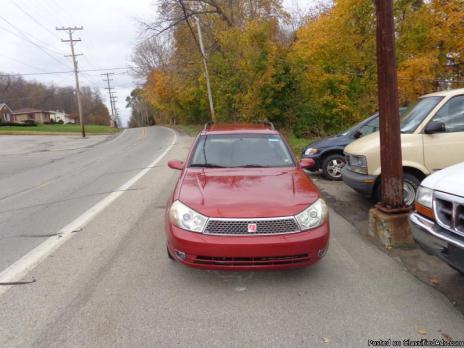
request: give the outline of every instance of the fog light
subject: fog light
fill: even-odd
[[[185,258],[187,257],[185,252],[180,251],[176,250],[175,253],[175,254],[179,259],[183,260],[187,259]]]
[[[320,249],[317,254],[319,255],[317,256],[321,258],[324,257],[326,255],[328,248],[323,248],[325,249]]]

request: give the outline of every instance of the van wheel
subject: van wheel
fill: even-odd
[[[345,159],[343,155],[338,154],[334,154],[325,158],[322,165],[323,174],[325,178],[330,180],[337,181],[341,181],[342,179],[341,171],[345,164]]]
[[[420,180],[415,176],[409,173],[404,173],[403,176],[403,198],[405,205],[409,207],[413,205],[415,200],[416,193],[420,185]]]
[[[417,177],[412,174],[408,173],[403,173],[403,200],[406,206],[411,207],[414,203],[417,190],[420,185],[420,181]],[[382,183],[378,182],[373,193],[372,202],[376,203],[381,201],[381,184]]]

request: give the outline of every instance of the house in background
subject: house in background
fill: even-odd
[[[13,112],[8,106],[6,103],[0,103],[0,121],[8,122],[12,122],[13,120],[13,115],[12,117]]]
[[[51,119],[52,120],[58,123],[58,122],[62,121],[64,124],[73,123],[73,124],[76,123],[76,119],[71,116],[72,115],[67,114],[63,111],[57,111],[50,111],[50,115]]]
[[[24,108],[16,110],[13,113],[13,118],[15,122],[19,122],[23,123],[29,121],[34,121],[41,124],[52,121],[51,120],[51,112],[37,109],[29,108]]]

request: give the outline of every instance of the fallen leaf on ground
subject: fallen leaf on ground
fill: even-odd
[[[431,278],[430,281],[432,285],[436,285],[440,284],[439,280],[436,278]]]
[[[443,332],[441,332],[442,337],[447,341],[449,342],[452,341],[452,337],[450,337],[447,333]]]
[[[321,337],[322,341],[325,343],[329,343],[330,341],[330,339],[326,337]]]
[[[417,331],[420,335],[424,336],[428,334],[428,331],[425,329],[420,329]]]

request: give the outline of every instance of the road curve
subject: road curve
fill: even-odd
[[[120,186],[143,169],[168,147],[174,135],[171,130],[161,127],[150,127],[126,130],[120,134],[111,136],[95,136],[85,139],[74,136],[0,136],[0,272],[34,248]]]

